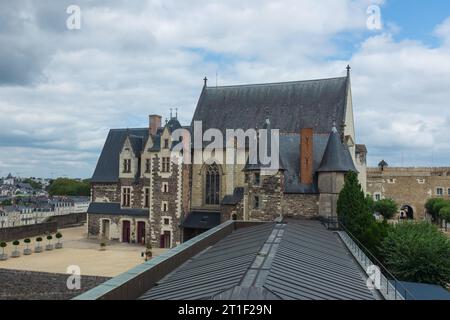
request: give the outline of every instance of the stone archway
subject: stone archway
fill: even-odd
[[[414,208],[413,210],[412,206],[406,204],[401,207],[401,211],[404,212],[404,219],[410,220],[414,220]]]

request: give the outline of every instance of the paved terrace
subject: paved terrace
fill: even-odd
[[[366,285],[366,275],[335,232],[327,230],[319,221],[290,220],[282,223],[263,223],[227,222],[113,279],[77,297],[76,299],[126,299],[159,300],[175,299],[202,300],[211,299],[226,300],[265,299],[310,300],[365,300],[380,299],[378,292],[369,290]]]
[[[75,265],[79,266],[83,276],[114,277],[140,264],[144,261],[140,254],[146,249],[141,245],[112,242],[108,243],[106,251],[100,251],[99,240],[86,238],[85,226],[59,230],[63,235],[64,248],[51,251],[46,251],[28,256],[22,256],[18,258],[10,258],[6,261],[0,261],[0,269],[4,269],[54,273],[65,274],[68,266]],[[10,256],[15,247],[9,242],[5,252]],[[154,248],[152,251],[154,256],[161,254],[167,250]],[[22,238],[20,241],[19,251],[23,253],[25,246]],[[29,247],[34,250],[36,237],[32,237],[32,242]],[[47,243],[45,235],[42,235],[43,240],[40,244],[45,247]],[[52,239],[52,244],[56,243],[56,239]]]

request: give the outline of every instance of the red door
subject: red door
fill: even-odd
[[[171,235],[170,231],[165,231],[160,237],[160,248],[170,248],[171,239]]]
[[[130,243],[130,221],[123,221],[122,224],[122,242]]]
[[[143,221],[139,222],[138,221],[137,232],[137,236],[138,234],[137,241],[137,242],[143,245],[145,244],[145,222],[141,222]]]

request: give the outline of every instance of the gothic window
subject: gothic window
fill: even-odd
[[[146,159],[145,170],[146,173],[150,173],[151,171],[151,159]]]
[[[169,148],[169,139],[165,139],[164,142],[164,148],[167,149]]]
[[[220,173],[217,164],[212,164],[207,168],[205,176],[205,204],[210,205],[218,205],[220,201]]]

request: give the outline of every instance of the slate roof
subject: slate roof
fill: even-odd
[[[237,187],[236,189],[235,187],[233,194],[231,195],[226,195],[221,202],[222,205],[235,205],[239,203],[243,198],[244,194],[244,188],[242,187]]]
[[[234,129],[239,128],[245,130],[258,127],[268,116],[271,122],[272,128],[279,129],[281,133],[289,133],[300,132],[300,128],[313,128],[315,133],[328,133],[334,121],[341,124],[345,118],[345,109],[348,81],[347,77],[325,79],[277,83],[214,87],[204,87],[199,100],[191,125],[192,128],[194,121],[202,121],[203,129],[216,128],[225,133],[225,129]]]
[[[327,144],[320,166],[317,170],[319,172],[345,172],[352,171],[357,172],[353,161],[350,153],[348,149],[341,141],[340,136],[336,129],[334,126],[329,138]]]
[[[94,202],[90,204],[87,213],[92,215],[99,214],[111,215],[126,216],[137,216],[148,217],[149,213],[148,209],[122,209],[120,203],[98,203]]]
[[[288,221],[280,224],[268,223],[237,230],[217,243],[192,258],[159,281],[156,285],[139,298],[145,300],[207,300],[211,299],[226,300],[244,300],[248,299],[259,300],[273,299],[300,300],[371,300],[379,297],[367,288],[363,272],[336,234],[326,229],[317,221]]]
[[[148,128],[140,128],[136,129],[111,129],[108,135],[95,170],[91,180],[92,183],[114,183],[118,181],[119,169],[119,156],[128,133],[129,134],[135,136],[140,136],[147,140],[149,135],[149,131]]]
[[[220,212],[211,212],[197,211],[193,211],[185,218],[181,225],[183,228],[196,229],[203,229],[207,230],[212,228],[220,224]]]

